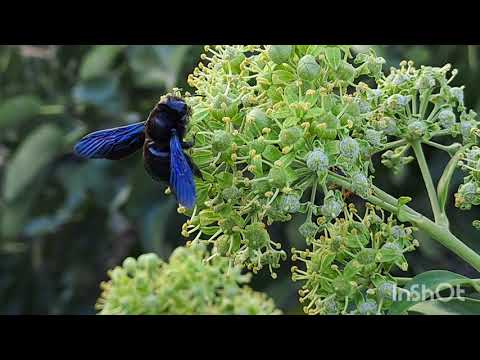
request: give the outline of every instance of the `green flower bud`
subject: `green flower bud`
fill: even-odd
[[[247,242],[247,245],[252,249],[259,249],[265,247],[268,243],[270,239],[269,235],[267,231],[262,223],[252,223],[254,224],[247,225],[245,229],[244,236]]]
[[[357,194],[363,197],[367,196],[370,186],[370,184],[366,175],[361,172],[356,172],[352,177],[352,190]]]
[[[384,299],[387,300],[393,300],[396,290],[396,284],[395,284],[391,282],[383,282],[377,287],[379,297]]]
[[[325,197],[323,206],[321,206],[321,214],[328,218],[335,218],[339,216],[342,211],[344,203],[338,199],[332,194]]]
[[[457,87],[453,87],[451,88],[450,89],[450,94],[457,100],[459,104],[464,104],[464,93],[463,88]]]
[[[239,74],[241,71],[240,67],[241,63],[245,60],[245,56],[242,52],[232,48],[229,48],[227,52],[226,51],[226,56],[225,59],[228,60],[223,63],[223,65],[224,71],[228,73],[229,69],[235,74]]]
[[[380,98],[383,94],[383,91],[380,89],[368,89],[367,96],[367,98],[369,101]]]
[[[268,50],[268,54],[270,58],[274,63],[279,64],[286,63],[289,59],[292,54],[294,49],[293,45],[271,45]]]
[[[350,137],[345,137],[339,144],[340,154],[344,157],[348,159],[356,160],[358,157],[360,153],[360,148],[358,142],[354,139]]]
[[[387,106],[393,110],[397,110],[399,108],[407,106],[411,98],[411,96],[406,96],[398,94],[394,94],[387,99]]]
[[[217,253],[222,256],[226,256],[227,253],[230,247],[231,241],[232,236],[223,234],[215,240],[215,244],[216,250]]]
[[[138,264],[139,268],[147,269],[151,269],[160,264],[160,260],[156,254],[152,253],[147,253],[149,254],[143,254],[139,256],[138,260]]]
[[[446,129],[450,129],[455,124],[456,120],[456,119],[455,115],[451,109],[445,109],[441,111],[440,111],[438,115],[439,122],[442,127]]]
[[[319,228],[318,226],[309,220],[308,219],[305,223],[300,226],[298,230],[302,236],[302,237],[307,238],[314,238]]]
[[[339,236],[333,236],[335,237],[331,238],[330,246],[330,250],[334,252],[336,252],[340,250],[342,245],[344,242],[343,238]]]
[[[321,70],[320,66],[312,55],[304,55],[299,61],[297,67],[297,72],[300,78],[304,80],[311,81],[317,79],[320,75]]]
[[[472,122],[468,121],[462,121],[460,124],[460,132],[464,140],[464,142],[468,141],[471,137],[472,130],[475,126],[476,125]]]
[[[371,107],[369,103],[368,102],[361,99],[360,99],[357,101],[360,113],[361,114],[365,114],[371,111]]]
[[[328,169],[329,165],[329,161],[328,157],[323,151],[319,149],[315,149],[307,154],[306,159],[306,164],[309,169],[314,172],[326,172]]]
[[[232,200],[232,201],[237,199],[241,196],[241,192],[237,187],[233,186],[231,187],[226,188],[222,191],[222,195],[225,200]]]
[[[230,104],[231,106],[231,101],[229,97],[224,95],[225,94],[220,94],[215,97],[215,98],[212,105],[213,105],[213,108],[217,109],[221,109],[224,105],[222,104],[224,104],[228,107]]]
[[[280,142],[281,147],[284,148],[283,147],[295,144],[303,135],[303,130],[299,127],[289,127],[291,128],[282,129],[279,136]]]
[[[125,275],[124,271],[120,266],[119,268],[118,266],[109,272],[110,279],[111,278],[114,283],[122,283],[122,281],[125,277]]]
[[[411,78],[408,74],[404,73],[397,73],[394,77],[392,81],[393,84],[397,86],[398,86],[410,80]]]
[[[382,249],[391,250],[402,252],[402,250],[401,246],[397,243],[391,242],[386,242],[382,247]]]
[[[189,248],[182,247],[178,247],[171,254],[169,259],[170,263],[181,263],[188,260],[189,254]]]
[[[135,259],[131,257],[127,257],[123,262],[122,267],[126,270],[129,275],[133,275],[135,274],[136,266],[136,261]]]
[[[386,135],[396,135],[398,132],[397,124],[396,123],[395,119],[394,119],[390,117],[384,117],[382,120],[383,125],[384,123],[383,131],[384,131]]]
[[[334,298],[332,297],[328,298],[323,302],[323,307],[326,314],[329,315],[338,314],[338,311],[336,303]]]
[[[435,80],[432,75],[424,73],[425,74],[421,74],[415,83],[415,88],[419,90],[423,90],[433,88],[435,85]]]
[[[415,139],[418,138],[422,137],[425,133],[427,129],[427,127],[425,123],[421,121],[414,121],[408,125],[408,130],[409,136]]]
[[[367,129],[365,132],[365,138],[372,146],[377,147],[381,147],[382,137],[382,132],[371,129]]]
[[[474,202],[475,200],[478,196],[478,190],[477,185],[473,182],[467,182],[467,183],[460,185],[458,193],[461,195],[465,202],[470,203]]]
[[[362,303],[358,306],[358,310],[361,315],[375,315],[377,312],[378,307],[376,302],[373,300],[370,299]]]
[[[264,128],[270,127],[271,121],[267,116],[263,110],[259,108],[252,108],[254,109],[250,110],[246,117],[247,122],[251,122],[251,123],[255,124],[256,128],[260,130]]]
[[[472,225],[476,230],[480,230],[480,220],[474,220],[472,223]]]
[[[287,194],[289,195],[284,195],[280,197],[279,204],[279,208],[283,211],[289,213],[296,213],[299,211],[300,207],[300,199],[298,195],[292,194]]]
[[[392,238],[396,241],[406,238],[407,235],[403,227],[396,225],[391,228],[391,232]]]
[[[363,248],[356,256],[357,261],[362,265],[368,265],[376,262],[375,260],[376,254],[376,250],[371,248]]]
[[[231,134],[223,130],[215,130],[213,134],[212,145],[212,150],[215,152],[222,152],[228,150],[232,143],[232,138]]]
[[[472,147],[467,153],[467,159],[468,159],[473,162],[480,160],[480,148],[476,147]]]

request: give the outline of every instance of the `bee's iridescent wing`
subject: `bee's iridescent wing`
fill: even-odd
[[[170,142],[170,185],[177,198],[177,201],[183,206],[189,209],[193,208],[195,204],[196,198],[195,184],[192,169],[189,164],[181,146],[181,144],[177,135],[172,135]]]
[[[113,160],[121,159],[133,153],[141,148],[144,142],[145,138],[144,130],[145,126],[145,122],[141,122],[121,127],[97,131],[87,135],[76,144],[73,151],[79,156],[85,158],[103,158]]]

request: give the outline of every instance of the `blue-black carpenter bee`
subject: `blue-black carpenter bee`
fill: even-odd
[[[188,121],[191,114],[191,109],[182,98],[169,95],[162,98],[150,113],[146,121],[125,126],[97,131],[87,135],[78,142],[74,148],[75,154],[83,158],[101,158],[113,160],[122,159],[134,153],[143,146],[143,155],[145,168],[148,174],[155,180],[168,182],[177,199],[178,203],[185,207],[190,209],[194,207],[196,199],[194,176],[201,177],[201,173],[187,154],[183,150],[193,146],[193,142],[183,142]]]

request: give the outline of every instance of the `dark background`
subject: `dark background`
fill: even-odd
[[[119,162],[77,160],[70,154],[75,141],[86,132],[144,120],[159,97],[174,86],[189,90],[185,80],[200,58],[202,46],[180,45],[156,46],[4,46],[0,47],[0,177],[1,181],[0,216],[0,314],[94,314],[94,304],[99,294],[99,283],[106,278],[106,271],[123,261],[125,257],[153,251],[166,260],[172,250],[186,241],[179,234],[185,218],[177,213],[173,197],[163,195],[165,186],[154,182],[145,174],[140,154]],[[448,62],[460,70],[454,85],[466,85],[465,98],[467,106],[480,111],[478,50],[476,46],[430,45],[390,45],[374,47],[378,55],[387,58],[385,70],[405,59],[413,59],[417,65],[441,66]],[[447,269],[466,275],[477,277],[476,272],[431,240],[419,234],[421,248],[408,256],[410,267],[407,277],[431,269]],[[413,163],[402,173],[395,176],[379,165],[375,183],[396,196],[409,195],[414,199],[412,207],[430,216],[429,203],[417,166]],[[267,292],[286,313],[300,313],[296,291],[299,285],[291,282],[289,271],[291,265],[288,260],[282,267],[278,279],[274,281],[264,272],[254,278],[253,288]],[[471,225],[472,220],[480,217],[480,210],[462,212],[454,208],[452,194],[449,209],[452,231],[476,251],[480,251],[480,235]],[[275,224],[271,229],[271,236],[283,243],[285,249],[302,246],[296,229],[301,224],[294,219],[287,224]],[[448,159],[446,155],[428,151],[427,155],[434,180],[438,180]],[[457,188],[463,178],[458,171],[452,182],[452,188]],[[366,51],[369,46],[354,46],[355,51]]]

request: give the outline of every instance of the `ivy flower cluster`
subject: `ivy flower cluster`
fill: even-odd
[[[409,267],[404,254],[415,249],[419,244],[412,236],[413,228],[398,224],[391,214],[387,219],[384,212],[367,203],[366,211],[362,219],[352,203],[345,208],[343,217],[325,225],[319,237],[311,240],[312,249],[300,250],[292,249],[292,260],[301,262],[304,266],[300,268],[296,266],[292,267],[292,280],[305,282],[299,291],[300,302],[304,304],[304,311],[308,314],[359,314],[363,315],[374,314],[385,314],[392,302],[394,292],[398,291],[396,281],[390,274],[391,269],[395,266],[406,272]]]
[[[385,313],[389,306],[388,293],[397,285],[389,273],[396,267],[406,271],[408,265],[403,254],[419,245],[411,235],[413,228],[398,224],[395,215],[404,222],[421,223],[438,235],[437,226],[448,232],[448,219],[445,213],[445,201],[453,170],[458,166],[469,173],[455,196],[457,206],[465,209],[480,204],[478,131],[477,113],[465,107],[463,88],[450,85],[458,72],[450,66],[416,68],[412,62],[403,61],[386,75],[383,71],[385,60],[372,51],[353,56],[348,46],[297,45],[249,46],[206,46],[200,62],[188,79],[189,85],[195,89],[195,95],[185,94],[193,113],[188,134],[196,142],[190,153],[204,178],[197,181],[197,206],[191,211],[181,207],[179,211],[189,217],[182,229],[182,235],[188,238],[190,246],[207,245],[213,250],[209,260],[221,259],[255,273],[266,267],[274,279],[276,270],[288,254],[269,234],[269,226],[276,222],[288,222],[295,216],[305,219],[298,230],[309,250],[293,250],[293,258],[306,264],[306,269],[293,268],[293,279],[305,282],[299,297],[305,304],[305,312],[313,314],[336,313]],[[401,202],[372,185],[375,171],[371,157],[381,153],[382,164],[396,172],[416,158],[422,172],[435,217],[435,223],[431,223],[411,209],[400,211]],[[439,184],[437,196],[421,146],[428,145],[446,152],[453,158]],[[390,212],[389,218],[367,203],[364,217],[360,219],[355,208],[347,204],[345,189]],[[448,146],[435,141],[448,137],[457,140]]]
[[[320,216],[326,221],[336,218],[341,212],[344,204],[340,190],[327,189],[327,176],[335,167],[353,180],[355,190],[361,195],[368,194],[371,181],[369,174],[371,153],[380,148],[385,139],[380,132],[368,128],[367,140],[356,137],[356,120],[366,109],[363,99],[347,93],[356,77],[365,74],[378,75],[383,59],[370,55],[356,68],[346,60],[353,58],[347,46],[217,46],[206,48],[203,60],[189,78],[189,84],[196,89],[196,96],[188,98],[194,110],[190,133],[194,135],[196,144],[192,151],[192,158],[201,169],[205,180],[197,184],[198,192],[197,207],[184,227],[183,234],[213,245],[215,255],[225,256],[255,272],[267,266],[274,278],[280,261],[286,258],[285,251],[269,237],[268,226],[277,221],[289,221],[296,212],[306,214],[306,222],[299,230],[306,238],[318,229],[313,217]],[[315,203],[320,190],[324,193],[323,203]]]
[[[241,269],[237,267],[230,267],[228,260],[218,258],[209,262],[205,261],[208,254],[203,245],[177,248],[171,255],[168,263],[163,262],[156,254],[143,254],[137,260],[130,257],[124,260],[122,267],[118,266],[109,272],[110,281],[102,283],[103,292],[97,303],[97,308],[103,315],[172,314],[183,315],[202,314],[271,315],[282,314],[265,294],[256,292],[246,285],[250,280],[250,274],[241,274]]]

